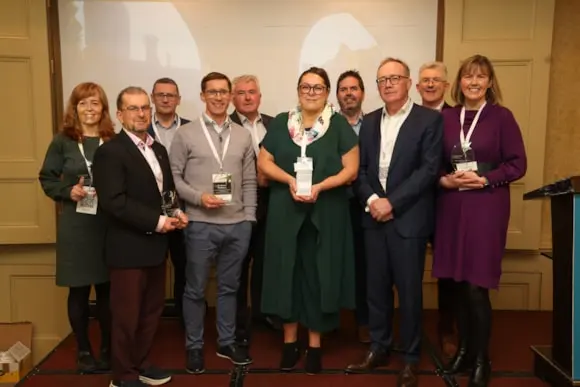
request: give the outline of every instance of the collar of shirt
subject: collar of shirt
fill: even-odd
[[[125,132],[134,143],[136,146],[141,147],[145,145],[149,147],[153,146],[154,140],[148,133],[145,143],[141,138],[140,138],[131,132],[124,128],[123,129]]]
[[[174,114],[174,118],[171,124],[172,125],[167,126],[167,127],[162,124],[161,123],[157,118],[156,113],[154,117],[155,119],[154,121],[156,126],[161,127],[167,129],[171,128],[177,125],[178,121],[178,115],[176,114]]]
[[[258,111],[257,115],[258,114],[256,118],[254,123],[253,123],[244,115],[236,111],[236,113],[242,124],[247,123],[248,123],[253,126],[256,123],[258,123],[262,121],[261,115]]]
[[[219,133],[229,128],[230,128],[231,122],[229,115],[226,115],[226,118],[222,125],[220,125],[214,120],[210,117],[204,112],[201,114],[206,125],[212,125],[213,128]]]
[[[382,119],[388,118],[392,118],[405,115],[411,107],[413,103],[409,97],[407,100],[400,110],[392,116],[387,112],[386,106],[383,106],[382,115]]]

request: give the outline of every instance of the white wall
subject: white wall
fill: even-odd
[[[154,81],[161,77],[171,77],[179,84],[182,100],[180,111],[183,116],[195,118],[203,108],[199,95],[201,77],[211,71],[220,71],[232,78],[243,73],[251,73],[260,77],[262,92],[262,112],[274,115],[292,108],[296,102],[296,84],[300,72],[312,65],[324,67],[331,77],[333,102],[338,74],[349,69],[358,69],[363,77],[367,91],[367,96],[363,109],[369,112],[383,105],[375,89],[376,65],[387,56],[399,57],[409,63],[414,80],[421,63],[435,59],[437,16],[437,0],[308,0],[132,1],[90,0],[82,1],[59,0],[61,44],[63,67],[63,91],[66,100],[75,85],[86,80],[102,84],[113,108],[117,94],[124,86],[137,85],[150,91]],[[411,95],[419,101],[414,87]]]

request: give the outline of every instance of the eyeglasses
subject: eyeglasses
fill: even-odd
[[[215,90],[211,89],[212,90],[206,90],[204,93],[208,96],[212,98],[215,98],[221,95],[222,96],[226,96],[230,94],[230,91],[228,90],[223,89],[219,90]]]
[[[136,106],[132,105],[122,109],[130,112],[133,114],[142,112],[145,113],[150,113],[151,109],[151,107],[150,105]]]
[[[170,100],[176,99],[178,96],[177,94],[169,93],[155,93],[153,94],[155,98],[162,100],[165,98],[169,99]]]
[[[436,77],[434,78],[424,78],[420,79],[420,83],[423,84],[430,84],[428,83],[439,84],[447,81],[441,78]]]
[[[377,85],[379,86],[383,86],[387,85],[387,82],[390,81],[391,85],[395,86],[399,84],[402,79],[406,79],[410,78],[408,76],[398,75],[394,75],[390,76],[387,76],[381,77],[376,80]]]
[[[311,91],[313,91],[315,95],[319,95],[325,92],[328,88],[325,86],[319,84],[314,86],[306,84],[301,84],[298,88],[301,94],[310,94]]]

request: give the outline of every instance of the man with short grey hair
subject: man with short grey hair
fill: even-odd
[[[258,197],[256,215],[257,221],[253,230],[249,250],[243,265],[237,297],[236,334],[236,343],[243,346],[249,345],[250,338],[252,329],[257,326],[263,326],[276,330],[281,330],[281,324],[276,316],[266,316],[261,313],[262,277],[265,239],[266,217],[268,204],[269,190],[265,181],[258,188]],[[259,112],[262,96],[258,79],[255,75],[246,74],[233,78],[233,93],[232,100],[235,110],[230,115],[231,120],[247,129],[251,135],[256,158],[259,152],[260,146],[272,117]],[[248,284],[250,284],[251,318],[248,314]]]
[[[200,96],[206,107],[201,117],[181,127],[175,135],[170,152],[171,167],[177,191],[186,205],[186,212],[190,220],[185,233],[187,259],[186,272],[186,285],[184,295],[184,316],[186,331],[187,371],[196,374],[204,372],[203,341],[205,309],[205,291],[212,261],[216,262],[217,280],[217,306],[218,356],[230,359],[235,365],[246,365],[252,362],[245,348],[235,345],[236,299],[242,265],[247,253],[253,225],[256,220],[256,197],[257,181],[252,140],[249,132],[229,119],[227,112],[231,98],[231,82],[224,74],[211,72],[202,79]]]

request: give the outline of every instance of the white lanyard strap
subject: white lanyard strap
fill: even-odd
[[[466,136],[463,128],[465,120],[465,107],[462,107],[460,115],[460,140],[461,144],[464,149],[470,149],[470,140],[474,130],[478,122],[481,113],[487,102],[484,102],[477,112],[472,122]]]
[[[88,172],[91,179],[92,181],[92,162],[88,160],[86,156],[84,151],[84,147],[82,141],[80,141],[77,143],[80,152],[84,160],[87,167]],[[100,147],[103,143],[103,141],[101,137],[99,140],[99,145]]]
[[[307,139],[307,135],[306,131],[303,131],[301,142],[301,157],[304,158],[306,157]]]
[[[156,125],[155,122],[155,118],[151,123],[155,135],[155,139],[163,145],[165,146],[165,144],[163,144],[162,139],[159,134],[159,130]],[[181,119],[177,114],[177,125],[175,129],[178,129],[181,125]]]
[[[220,171],[224,172],[223,171],[223,161],[227,152],[229,146],[231,135],[231,131],[227,138],[223,146],[223,150],[221,158],[219,156],[215,146],[210,136],[209,132],[203,119],[204,118],[200,118],[201,125],[204,132],[206,138],[214,156],[220,167]]]

